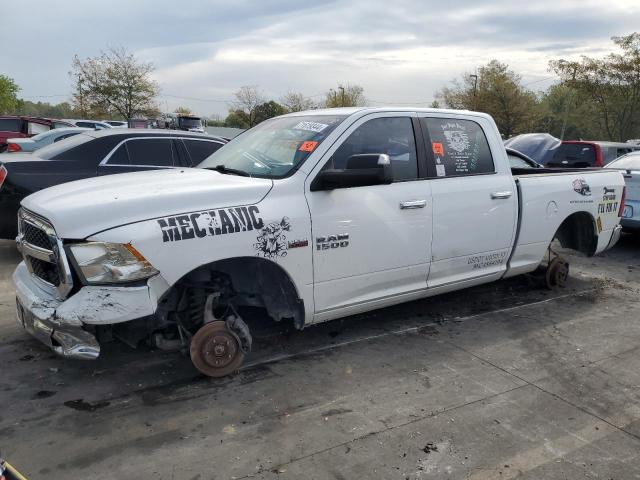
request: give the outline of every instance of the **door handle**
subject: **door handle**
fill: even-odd
[[[424,208],[426,205],[426,200],[407,200],[409,201],[404,201],[400,202],[400,209],[415,209]]]
[[[512,191],[499,191],[497,192],[492,192],[491,194],[491,198],[494,199],[506,199],[511,197],[513,193]]]

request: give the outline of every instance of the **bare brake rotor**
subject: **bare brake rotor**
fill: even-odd
[[[241,347],[241,342],[238,336],[228,328],[226,322],[218,320],[204,324],[195,334],[191,340],[190,351],[191,360],[197,369],[202,373],[211,377],[222,377],[230,374],[239,369],[244,360],[245,354]]]
[[[547,268],[545,276],[546,284],[547,288],[554,290],[559,287],[564,287],[569,275],[569,263],[561,257],[557,256],[551,260]]]

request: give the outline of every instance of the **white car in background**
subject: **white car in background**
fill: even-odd
[[[108,129],[115,128],[108,123],[100,121],[93,120],[73,119],[65,119],[65,121],[69,122],[78,127],[88,128],[96,130]]]
[[[605,168],[622,170],[626,186],[626,196],[621,221],[622,227],[626,230],[640,231],[640,150],[626,154],[607,164]]]
[[[110,125],[114,128],[128,128],[128,123],[127,121],[117,120],[103,120],[102,122]]]
[[[11,153],[20,152],[33,152],[41,148],[51,144],[78,134],[91,129],[87,128],[73,127],[67,128],[58,128],[41,133],[29,138],[11,138],[7,139],[7,152]]]

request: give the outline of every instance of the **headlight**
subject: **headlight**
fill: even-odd
[[[81,274],[88,283],[120,283],[144,279],[159,273],[131,244],[106,243],[102,242],[88,242],[73,245],[69,247]]]

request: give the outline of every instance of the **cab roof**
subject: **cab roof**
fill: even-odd
[[[488,114],[469,110],[443,109],[400,106],[396,107],[392,106],[387,106],[383,107],[346,107],[330,108],[311,110],[290,113],[283,116],[303,116],[314,115],[318,116],[329,115],[342,115],[349,116],[357,114],[372,113],[401,112],[431,113],[436,114],[459,114],[479,116],[491,118]]]

